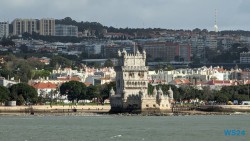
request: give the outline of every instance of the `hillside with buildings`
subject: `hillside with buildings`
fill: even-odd
[[[110,91],[111,87],[107,84],[114,82],[116,75],[113,66],[119,65],[118,52],[123,50],[130,55],[139,52],[144,52],[147,57],[145,61],[148,68],[146,81],[149,83],[149,91],[153,91],[152,86],[163,86],[163,89],[167,89],[171,85],[175,94],[174,98],[178,101],[193,101],[197,99],[200,101],[216,100],[222,102],[236,99],[241,100],[248,100],[249,92],[248,88],[249,84],[250,45],[250,35],[248,31],[207,31],[206,29],[180,30],[141,28],[136,29],[128,28],[120,28],[108,27],[96,22],[78,22],[68,17],[61,19],[46,18],[38,19],[15,19],[11,22],[0,22],[0,51],[1,67],[0,72],[2,85],[6,87],[10,87],[21,82],[27,83],[31,86],[36,89],[38,96],[42,98],[46,98],[50,97],[62,101],[68,102],[67,96],[61,95],[59,90],[61,85],[67,82],[74,81],[82,83],[92,91],[93,95],[87,99],[90,99],[101,93],[101,88],[105,87],[105,96],[100,99],[104,100],[108,100],[107,87]],[[219,93],[225,93],[226,97],[219,97]],[[240,86],[243,90],[238,90]]]

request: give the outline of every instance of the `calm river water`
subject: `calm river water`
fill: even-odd
[[[250,141],[250,115],[231,115],[203,116],[149,116],[151,117],[143,116],[113,116],[109,115],[105,116],[31,116],[0,116],[0,141],[237,141]],[[246,136],[225,136],[223,131],[227,129],[236,130],[246,130]]]

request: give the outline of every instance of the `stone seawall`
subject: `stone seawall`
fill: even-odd
[[[196,109],[199,110],[203,111],[218,112],[250,112],[250,105],[203,105],[205,106],[200,106]]]
[[[0,114],[3,113],[17,113],[34,114],[38,113],[41,114],[45,114],[62,113],[76,113],[74,112],[81,113],[105,113],[109,111],[110,110],[110,106],[106,105],[102,105],[84,106],[55,106],[43,105],[41,106],[0,106]]]

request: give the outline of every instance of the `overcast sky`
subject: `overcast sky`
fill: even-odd
[[[179,29],[192,29],[197,28],[213,30],[215,13],[215,9],[217,9],[217,23],[220,30],[236,30],[240,29],[245,30],[250,30],[250,0],[0,0],[0,21],[11,21],[16,18],[34,18],[38,19],[43,18],[52,18],[61,19],[65,17],[70,17],[77,21],[82,21],[99,22],[104,25],[118,27],[129,27],[133,28],[142,27],[147,28],[149,27],[154,28]]]

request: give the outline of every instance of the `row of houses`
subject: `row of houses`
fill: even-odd
[[[200,67],[202,68],[189,69],[191,68],[182,69],[178,69],[170,71],[166,71],[160,70],[156,72],[157,71],[149,71],[149,79],[148,77],[149,83],[150,83],[154,85],[161,84],[170,84],[174,85],[178,87],[193,86],[201,90],[204,86],[208,86],[212,89],[218,90],[225,86],[239,85],[250,84],[248,80],[250,79],[250,71],[246,70],[236,69],[227,70],[222,67]]]
[[[208,87],[214,90],[220,90],[224,86],[232,86],[250,84],[250,71],[240,70],[242,69],[236,69],[226,70],[221,67],[201,67],[203,68],[189,69],[179,69],[168,71],[158,70],[160,71],[148,71],[148,83],[153,85],[164,84],[169,84],[174,85],[178,87],[194,87],[198,89],[203,89],[204,87]],[[46,98],[55,98],[61,101],[68,102],[67,97],[63,95],[60,95],[59,88],[63,83],[71,81],[78,81],[83,83],[88,86],[108,83],[115,81],[116,74],[113,68],[105,68],[97,69],[84,66],[84,67],[79,70],[75,70],[71,68],[60,68],[52,71],[50,77],[45,78],[41,78],[34,80],[30,80],[29,84],[37,90],[39,96]],[[16,81],[12,78],[10,79],[0,78],[0,84],[6,87],[9,87],[14,84],[20,83],[20,81]]]

